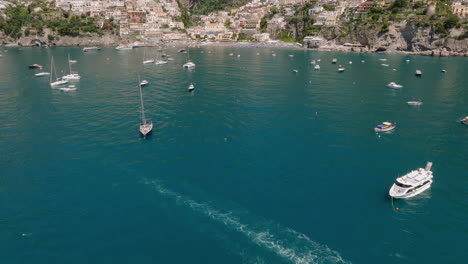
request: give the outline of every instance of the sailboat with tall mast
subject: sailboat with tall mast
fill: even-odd
[[[71,64],[70,55],[68,54],[69,71],[69,74],[62,77],[65,80],[80,80],[80,78],[81,78],[79,74],[75,72],[72,72],[71,68]]]
[[[156,60],[150,59],[146,59],[146,47],[144,50],[143,64],[148,64],[156,62],[154,61]]]
[[[52,56],[51,63],[51,69],[50,80],[50,84],[51,86],[55,86],[62,85],[68,83],[68,80],[64,80],[62,77],[58,77],[56,71],[54,63],[54,60]],[[55,75],[55,80],[54,82],[53,75]]]
[[[190,59],[189,53],[189,49],[187,49],[187,57],[188,59],[187,64],[186,62],[183,66],[183,68],[188,68],[186,69],[193,68],[196,66],[195,63],[193,63]]]
[[[148,119],[146,119],[145,114],[143,101],[141,85],[140,78],[138,78],[139,84],[139,88],[141,104],[141,120],[139,130],[140,128],[140,132],[143,136],[144,137],[152,131],[153,125],[152,120]]]

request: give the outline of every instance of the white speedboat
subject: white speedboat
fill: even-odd
[[[290,57],[294,57],[294,55],[290,54],[291,55],[287,55]]]
[[[319,66],[318,64],[314,66],[315,71],[316,70],[319,70],[320,68],[320,64]]]
[[[426,167],[417,169],[410,172],[402,176],[397,178],[395,182],[390,189],[389,194],[392,198],[399,198],[403,199],[413,197],[417,195],[430,188],[433,181],[433,175],[431,170],[432,162],[427,162]]]
[[[468,125],[468,116],[466,116],[466,117],[460,120],[460,122],[466,125]]]
[[[388,60],[384,58],[382,58],[378,60],[382,61],[386,61]]]
[[[383,122],[383,123],[375,127],[374,130],[376,132],[387,132],[395,129],[396,127],[396,125],[389,122]]]
[[[277,55],[274,53],[271,55],[275,57]]]
[[[415,73],[416,76],[421,76],[422,75],[422,71],[420,70],[416,70]]]
[[[147,60],[145,60],[144,59],[143,64],[148,64],[155,63],[155,60],[151,59]]]
[[[51,74],[48,72],[39,72],[41,73],[36,73],[35,76],[38,77],[48,76]]]
[[[92,47],[85,47],[83,48],[83,52],[93,51],[97,51],[101,49],[101,48],[94,46]]]
[[[315,65],[317,63],[315,62],[317,61],[314,60],[310,61],[311,66],[312,65]]]
[[[68,87],[64,87],[58,88],[62,91],[75,91],[77,89],[75,85],[70,85]]]
[[[169,64],[168,63],[168,61],[161,60],[157,60],[153,62],[157,65]]]
[[[229,56],[233,56],[235,54],[231,53],[230,52]]]
[[[352,64],[354,62],[350,61],[349,60],[349,64]]]
[[[299,72],[296,68],[295,70],[294,68],[293,73],[298,73]]]
[[[190,91],[193,91],[195,88],[192,82],[188,87],[189,92]]]
[[[419,101],[408,101],[407,104],[411,106],[419,106],[423,104],[421,100],[417,100]]]
[[[183,68],[194,68],[195,67],[195,63],[191,62],[193,61],[189,61],[183,65]]]
[[[395,83],[396,82],[391,82],[386,86],[389,88],[398,89],[403,88],[403,86]]]
[[[140,86],[144,86],[149,84],[150,83],[146,80],[142,80],[140,83]]]
[[[441,70],[442,73],[446,73],[446,70],[444,69]]]
[[[73,64],[78,62],[76,61],[78,60],[69,60],[69,63]]]
[[[340,67],[339,69],[338,67],[338,72],[344,72],[345,70],[345,68],[344,67]]]
[[[388,67],[390,65],[388,64],[381,64],[381,66]]]
[[[335,64],[337,63],[337,59],[335,58],[331,60],[333,61],[330,63]]]

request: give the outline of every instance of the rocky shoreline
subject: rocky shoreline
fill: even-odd
[[[180,47],[236,47],[259,48],[303,49],[310,50],[344,52],[369,53],[391,53],[412,55],[433,56],[439,57],[460,56],[468,57],[468,51],[462,52],[451,51],[445,48],[428,49],[421,51],[410,51],[398,49],[359,47],[346,46],[337,44],[332,41],[328,41],[319,47],[310,49],[304,47],[299,43],[293,43],[277,41],[263,42],[231,41],[226,42],[198,41],[190,40],[163,42],[159,41],[149,41],[143,42],[136,39],[123,39],[114,35],[105,35],[101,36],[67,37],[59,37],[49,42],[46,37],[33,37],[35,36],[23,37],[14,41],[8,41],[4,40],[0,45],[4,47],[16,47],[21,46],[25,47],[40,46],[50,46],[65,47],[78,46],[82,47],[89,46],[116,46],[122,43],[129,43],[138,42],[142,46],[157,46],[163,43],[167,46]]]

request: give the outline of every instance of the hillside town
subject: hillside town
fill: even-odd
[[[198,16],[196,24],[189,27],[183,23],[180,3],[175,0],[57,0],[48,2],[58,8],[76,15],[86,14],[88,16],[96,19],[98,27],[103,27],[106,20],[110,20],[119,25],[118,33],[123,39],[131,37],[142,40],[172,40],[203,39],[223,41],[229,41],[241,39],[246,39],[263,42],[278,38],[277,33],[285,29],[288,19],[294,15],[295,7],[312,2],[311,8],[307,10],[307,15],[314,20],[314,26],[333,27],[338,25],[339,18],[345,15],[349,18],[355,19],[366,16],[370,9],[375,6],[380,7],[391,5],[396,0],[318,0],[314,1],[300,0],[254,0],[238,8],[220,11]],[[462,18],[468,18],[468,0],[452,1],[452,13]],[[428,6],[427,12],[433,12],[435,2],[426,0],[412,0],[412,2],[422,2]],[[12,2],[1,0],[0,9],[7,7]],[[262,24],[262,17],[269,16],[266,26]],[[18,1],[26,5],[35,1]]]

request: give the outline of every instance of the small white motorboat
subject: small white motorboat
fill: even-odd
[[[444,69],[440,71],[443,73],[445,73],[447,71]]]
[[[260,53],[256,53],[256,55],[260,55]]]
[[[421,100],[416,100],[418,101],[408,101],[407,104],[411,106],[419,106],[423,104]]]
[[[321,60],[322,59],[317,59],[317,62],[320,62]]]
[[[310,61],[311,66],[312,65],[315,65],[317,63],[315,62],[317,61],[314,60]]]
[[[467,116],[459,121],[462,122],[460,123],[467,125],[468,125],[468,116]]]
[[[398,89],[403,88],[403,85],[397,84],[395,82],[391,82],[386,86],[389,88]]]
[[[140,83],[140,86],[144,86],[149,84],[150,83],[146,80],[142,80]]]
[[[293,73],[298,73],[299,72],[296,68],[295,70],[294,68]]]
[[[151,59],[147,60],[145,60],[144,59],[143,64],[150,64],[155,62],[155,60]]]
[[[290,57],[294,57],[295,56],[291,54],[287,55]]]
[[[77,63],[77,60],[69,60],[69,63],[74,64],[72,63]]]
[[[273,52],[272,56],[276,56],[275,52],[274,54]]]
[[[374,128],[374,131],[377,132],[387,132],[395,129],[396,127],[396,125],[386,121],[379,125]]]
[[[192,82],[188,87],[189,92],[190,91],[193,91],[195,88]]]
[[[320,68],[320,64],[319,66],[318,64],[314,66],[315,71],[316,70],[319,70]]]
[[[36,73],[35,76],[38,77],[48,76],[51,74],[48,72],[39,72],[41,73]]]
[[[408,63],[410,62],[410,59],[408,59],[404,60]]]
[[[68,87],[64,87],[58,88],[62,91],[75,91],[77,89],[75,85],[70,85]]]
[[[344,72],[345,70],[345,68],[344,67],[340,67],[339,69],[338,67],[338,72]]]
[[[93,51],[97,51],[101,49],[101,48],[94,46],[92,47],[85,47],[83,48],[83,52]]]
[[[331,60],[333,61],[330,63],[335,64],[337,63],[337,59],[335,58]]]
[[[388,64],[381,64],[381,66],[388,67],[390,65]]]
[[[230,52],[229,56],[233,56],[235,54],[231,53]]]
[[[365,63],[365,60],[361,60],[361,63]]]
[[[189,61],[183,65],[183,68],[194,68],[195,66],[195,64],[193,62]]]
[[[421,76],[422,75],[422,71],[420,70],[416,70],[415,73],[416,76]]]
[[[237,55],[238,59],[241,55],[239,54]]]
[[[378,60],[382,61],[386,61],[388,60],[384,58],[382,58]]]
[[[157,60],[153,62],[157,65],[169,64],[168,63],[168,61],[161,60]]]
[[[393,198],[397,198],[404,199],[416,196],[417,195],[430,188],[433,181],[433,175],[431,170],[432,162],[427,162],[426,167],[417,169],[410,172],[402,176],[397,178],[395,182],[389,191],[389,195]]]
[[[349,64],[352,64],[354,62],[350,61],[349,60]]]

